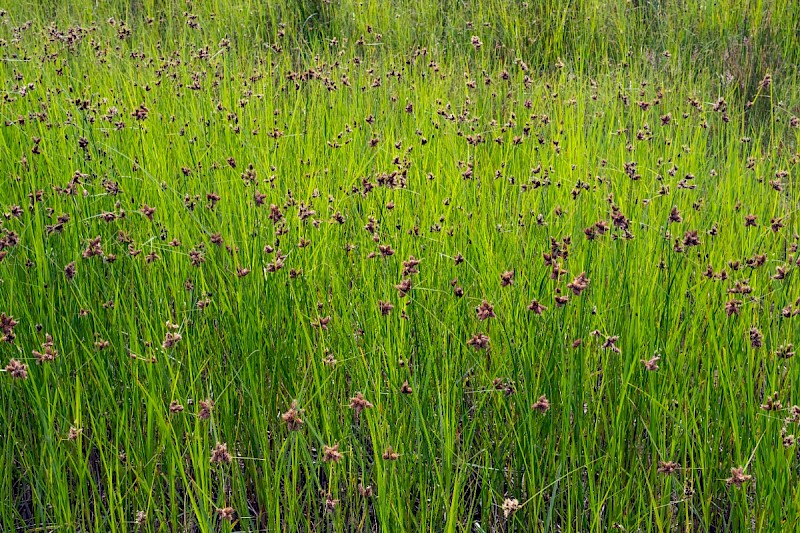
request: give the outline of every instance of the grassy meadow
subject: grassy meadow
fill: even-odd
[[[784,0],[267,0],[8,1],[0,16],[0,530],[41,532],[420,531],[477,532],[596,531],[796,531],[800,528],[799,373],[792,343],[800,343],[800,10]]]

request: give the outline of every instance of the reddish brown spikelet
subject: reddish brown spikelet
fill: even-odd
[[[731,467],[731,476],[725,480],[728,485],[734,485],[739,488],[746,482],[752,479],[752,476],[744,473],[744,467]]]
[[[548,309],[538,301],[539,300],[533,299],[527,307],[528,310],[539,316],[543,314],[543,312]]]
[[[286,423],[289,430],[292,431],[297,431],[301,429],[304,423],[301,417],[301,412],[298,408],[296,400],[292,402],[290,409],[281,415],[281,419]]]
[[[380,311],[383,316],[387,316],[390,314],[394,307],[394,305],[387,301],[379,300],[379,307]]]
[[[389,460],[394,461],[398,459],[400,455],[401,454],[399,454],[393,450],[392,446],[390,444],[385,450],[382,456],[384,460]]]
[[[483,333],[479,333],[472,336],[466,343],[477,350],[485,350],[489,348],[490,338]]]
[[[486,300],[483,300],[482,302],[476,309],[477,318],[482,321],[492,318],[496,317],[493,306]]]
[[[408,278],[403,280],[399,283],[395,285],[395,289],[398,291],[398,295],[402,298],[406,296],[410,291],[412,286],[412,282],[410,278]]]
[[[343,454],[339,450],[339,445],[338,443],[331,446],[323,445],[323,462],[339,462],[343,458]]]
[[[228,452],[228,448],[226,443],[221,443],[217,442],[217,443],[211,454],[210,463],[215,465],[224,463],[229,465],[232,461],[232,455]]]
[[[354,397],[350,398],[350,402],[349,407],[355,411],[357,418],[361,413],[366,409],[374,407],[369,401],[365,399],[364,394],[358,391]]]
[[[570,283],[566,286],[577,296],[580,296],[583,291],[588,287],[590,281],[587,277],[585,272],[583,272],[578,276]]]
[[[58,355],[58,351],[54,347],[53,338],[48,334],[46,334],[46,339],[42,345],[42,351],[40,352],[33,349],[32,353],[36,359],[38,364],[53,361]]]
[[[234,520],[235,516],[235,512],[234,508],[230,507],[225,507],[217,509],[217,513],[221,519],[230,522]]]
[[[669,475],[677,471],[681,467],[677,462],[669,461],[660,461],[658,469],[657,468],[658,473]]]
[[[545,395],[541,395],[536,402],[532,404],[531,408],[543,414],[547,412],[550,408],[550,403]]]
[[[9,373],[12,378],[19,379],[27,379],[28,375],[28,366],[20,361],[15,359],[11,359],[8,364],[5,368],[5,371]]]
[[[657,371],[659,367],[657,363],[660,359],[660,356],[655,356],[650,359],[641,361],[647,371]]]
[[[214,402],[211,398],[204,400],[199,401],[200,409],[197,415],[200,420],[208,420],[211,416],[214,409]]]

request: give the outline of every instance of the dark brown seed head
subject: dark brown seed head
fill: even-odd
[[[587,277],[585,272],[583,272],[578,276],[570,283],[566,286],[577,296],[580,296],[583,291],[587,288],[590,281]]]
[[[496,317],[493,306],[486,300],[483,300],[482,302],[476,309],[477,318],[482,321],[492,318]]]
[[[657,468],[658,473],[669,475],[677,471],[681,467],[677,462],[669,461],[660,461],[658,469]]]
[[[729,317],[733,315],[739,315],[743,301],[734,299],[727,302],[724,307],[727,316]]]
[[[763,335],[758,328],[752,327],[749,331],[750,343],[753,348],[758,348],[762,347],[763,343]]]
[[[9,373],[12,378],[19,379],[27,379],[28,375],[28,366],[25,364],[15,359],[11,359],[8,364],[5,368],[5,371]]]
[[[76,273],[76,266],[74,261],[72,262],[71,262],[65,267],[64,272],[65,276],[68,280],[72,280],[75,277]]]
[[[402,298],[406,296],[411,289],[412,285],[411,279],[408,278],[403,280],[399,283],[395,285],[395,289],[398,291],[398,295]]]
[[[687,231],[684,236],[683,241],[683,246],[686,247],[699,246],[701,243],[698,236],[698,232],[696,231]]]
[[[339,445],[338,443],[331,446],[323,445],[323,461],[328,462],[338,462],[342,459],[343,455],[339,450]]]
[[[349,407],[355,411],[357,418],[363,410],[374,407],[369,401],[365,399],[364,394],[358,391],[354,397],[350,398],[350,402]]]
[[[390,314],[394,307],[391,303],[387,301],[379,300],[379,307],[380,311],[383,316],[387,316]]]
[[[660,359],[660,356],[655,356],[649,359],[641,361],[647,371],[657,371],[659,367],[657,363]]]
[[[545,395],[541,395],[536,402],[532,404],[531,408],[543,414],[549,410],[550,406],[550,402]]]
[[[739,488],[746,482],[752,479],[752,476],[744,473],[744,467],[731,467],[731,476],[725,480],[728,485],[734,485]]]
[[[221,519],[229,522],[233,521],[235,516],[235,512],[234,508],[230,507],[225,507],[217,509],[217,513]]]
[[[300,416],[302,412],[298,409],[296,400],[293,401],[289,410],[281,415],[282,420],[286,423],[289,430],[292,431],[297,431],[301,429],[304,423]]]
[[[232,461],[232,457],[228,450],[226,443],[221,443],[217,442],[217,443],[211,454],[210,463],[215,465],[224,463],[229,465]]]
[[[359,483],[358,486],[358,491],[361,496],[367,498],[374,496],[374,490],[372,486],[371,485],[365,486],[361,483]]]
[[[489,348],[490,338],[483,333],[479,333],[472,336],[466,343],[477,350],[486,350]]]
[[[197,415],[200,420],[207,420],[210,418],[214,408],[214,402],[211,398],[204,400],[199,401],[200,409]]]
[[[537,315],[541,315],[548,309],[534,298],[527,307],[527,309]]]
[[[385,460],[389,460],[394,461],[398,459],[400,455],[393,450],[392,446],[387,446],[383,454],[383,459]]]

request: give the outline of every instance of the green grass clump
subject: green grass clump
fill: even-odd
[[[25,2],[13,1],[0,13],[0,158],[0,368],[0,531],[797,531],[800,517],[797,450],[800,372],[794,367],[800,309],[798,164],[800,160],[800,13],[788,2],[739,0],[399,1],[352,0]]]

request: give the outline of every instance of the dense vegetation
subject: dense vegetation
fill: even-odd
[[[799,172],[800,154],[800,10],[781,0],[353,1],[349,0],[12,2],[0,12],[0,157],[0,528],[4,531],[796,531],[800,525],[798,446],[800,372],[793,357],[800,325]]]

